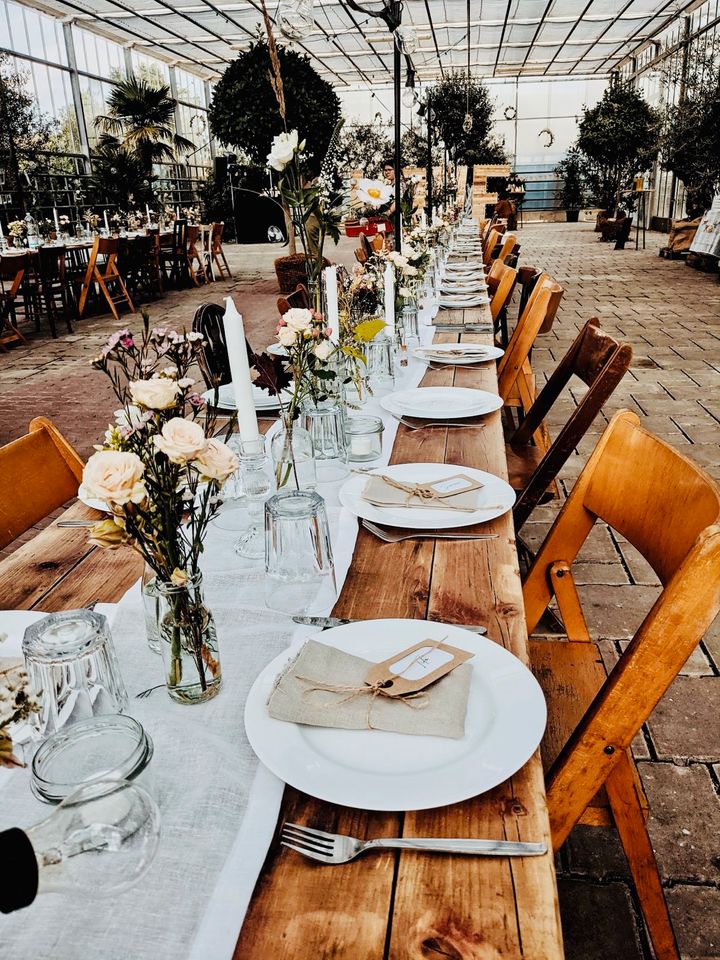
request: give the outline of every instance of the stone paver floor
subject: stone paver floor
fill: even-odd
[[[617,251],[599,242],[590,225],[532,224],[521,229],[521,262],[544,267],[565,287],[566,293],[552,332],[537,343],[533,362],[539,380],[553,370],[586,320],[599,315],[607,332],[632,344],[634,364],[563,473],[562,488],[567,493],[612,413],[625,406],[639,413],[645,425],[720,478],[720,286],[716,278],[656,257],[663,237],[648,233],[648,249]],[[636,741],[635,754],[652,809],[650,827],[683,957],[689,960],[720,958],[720,623],[716,621]],[[80,322],[75,334],[58,339],[34,338],[29,345],[0,355],[0,444],[22,434],[33,415],[50,416],[85,456],[101,434],[115,405],[102,377],[89,372],[88,363],[116,325],[108,316]],[[558,859],[562,915],[568,960],[650,960],[651,956],[621,850],[612,829],[576,828]],[[628,544],[605,528],[595,531],[580,556],[576,576],[592,634],[611,664],[650,606],[659,587],[653,572]],[[272,261],[281,247],[226,247],[235,278],[208,288],[172,294],[150,308],[154,323],[188,326],[196,305],[232,292],[248,323],[249,338],[257,349],[269,343],[277,316]],[[538,508],[523,532],[532,545],[541,542],[560,504]],[[549,425],[553,436],[578,399],[578,387],[572,385],[554,407]],[[351,264],[354,242],[344,240],[336,257]]]

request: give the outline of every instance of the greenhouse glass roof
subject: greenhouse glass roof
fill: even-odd
[[[487,77],[605,75],[641,43],[655,35],[680,14],[698,5],[684,0],[471,0],[469,32],[471,70]],[[74,20],[80,25],[208,77],[215,76],[249,44],[261,23],[260,0],[45,0],[32,6]],[[386,83],[392,79],[392,39],[383,21],[350,10],[339,0],[314,0],[315,31],[300,45],[311,57],[318,71],[336,86]],[[432,80],[467,64],[468,28],[466,0],[405,0],[403,22],[414,25],[420,44],[413,57],[419,81]],[[271,17],[275,12],[278,0],[267,0]],[[378,0],[364,5],[377,10]]]

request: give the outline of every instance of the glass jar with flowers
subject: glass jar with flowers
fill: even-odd
[[[237,458],[225,443],[215,437],[215,417],[194,389],[190,369],[196,363],[203,335],[150,327],[148,316],[143,312],[143,329],[139,340],[127,329],[115,332],[92,365],[109,377],[121,405],[106,433],[105,440],[85,465],[81,490],[85,497],[103,501],[110,516],[91,527],[90,541],[106,548],[128,543],[138,551],[155,574],[155,588],[160,599],[159,634],[168,694],[179,703],[199,703],[218,693],[222,678],[214,620],[204,601],[199,561],[207,526],[219,507],[219,490],[237,468]],[[233,427],[233,422],[227,427],[226,441]]]

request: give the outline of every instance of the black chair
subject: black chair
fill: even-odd
[[[223,320],[225,311],[223,306],[215,304],[202,304],[195,312],[192,325],[192,330],[203,334],[203,342],[199,357],[199,367],[209,390],[232,382]],[[246,347],[250,366],[253,366],[254,354],[246,337]]]
[[[72,333],[71,317],[74,311],[74,305],[72,301],[72,292],[67,279],[65,266],[66,252],[65,246],[43,246],[38,249],[38,274],[41,294],[53,338],[57,337],[56,319],[61,319],[65,321],[68,332]]]
[[[190,277],[188,269],[187,250],[187,219],[176,219],[173,224],[173,234],[171,243],[169,247],[160,246],[160,256],[165,269],[169,268],[169,282],[178,289],[190,283]]]

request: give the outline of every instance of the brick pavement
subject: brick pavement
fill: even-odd
[[[662,236],[649,233],[647,251],[618,251],[599,243],[589,224],[531,224],[521,230],[522,261],[544,267],[565,286],[566,294],[553,329],[534,350],[534,366],[540,381],[555,367],[586,320],[598,315],[609,333],[630,341],[635,353],[633,366],[606,407],[603,415],[562,472],[561,487],[569,490],[610,415],[623,406],[637,411],[649,429],[676,445],[720,479],[720,288],[717,279],[656,257]],[[652,809],[650,831],[657,853],[684,960],[720,958],[720,699],[720,622],[715,622],[633,746]],[[79,322],[76,334],[54,341],[41,337],[0,357],[0,444],[22,434],[33,415],[48,414],[85,455],[102,432],[115,404],[101,376],[88,373],[88,363],[116,325],[108,316]],[[651,957],[621,849],[612,829],[577,828],[559,855],[561,905],[568,960],[647,960]],[[592,533],[578,560],[577,580],[593,637],[598,639],[607,664],[612,664],[656,595],[659,583],[649,567],[627,542],[604,528]],[[202,289],[173,293],[150,308],[154,322],[178,326],[189,323],[197,303],[233,293],[248,322],[249,339],[257,349],[269,342],[276,315],[272,259],[283,251],[276,247],[227,247],[235,279]],[[523,532],[532,545],[541,541],[560,505],[552,504],[538,508]],[[578,387],[572,386],[554,407],[549,427],[554,434],[579,398]],[[343,240],[336,257],[350,264],[354,242]]]

